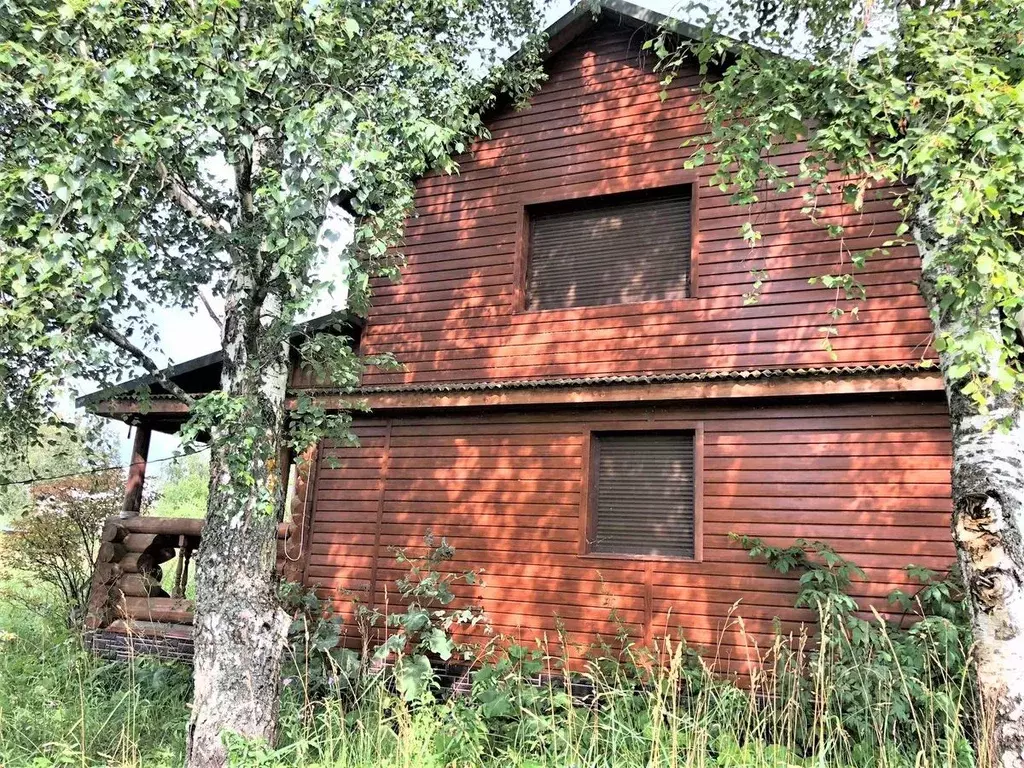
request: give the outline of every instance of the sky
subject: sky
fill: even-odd
[[[205,309],[198,305],[192,310],[158,307],[152,312],[162,343],[162,350],[149,350],[158,363],[167,365],[182,362],[220,349],[220,331]],[[343,265],[339,258],[330,258],[321,277],[335,281],[337,288],[332,295],[321,298],[307,317],[318,317],[344,307],[345,297],[341,270]],[[154,468],[157,472],[165,463],[160,460],[180,453],[180,444],[175,436],[154,433],[149,454],[150,461],[159,461]],[[113,423],[112,432],[117,440],[121,460],[126,463],[130,458],[132,435],[126,425]],[[545,14],[547,26],[569,10],[574,3],[569,0],[557,0],[548,4]],[[647,0],[636,4],[669,15],[678,4],[678,0]],[[345,225],[340,225],[331,250],[341,251],[349,235]],[[84,394],[96,388],[84,383],[76,394]],[[215,298],[211,301],[218,312],[221,308],[221,303]]]

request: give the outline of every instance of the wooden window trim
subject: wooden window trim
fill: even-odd
[[[703,563],[703,496],[704,426],[702,421],[660,420],[637,426],[623,427],[619,422],[588,422],[582,429],[583,447],[580,498],[579,547],[578,558],[597,560],[655,561]],[[693,431],[694,439],[694,556],[658,555],[590,552],[590,543],[593,539],[596,526],[596,509],[597,469],[596,452],[599,438],[595,438],[595,434],[651,432]]]
[[[527,310],[526,286],[529,255],[530,225],[530,209],[540,205],[583,200],[643,191],[655,191],[672,187],[691,186],[691,216],[690,295],[684,299],[638,302],[629,306],[641,305],[653,312],[671,312],[688,308],[693,300],[700,298],[699,282],[700,242],[699,217],[699,177],[695,171],[683,170],[611,179],[595,184],[570,184],[522,196],[516,202],[516,233],[514,257],[512,308],[513,314],[534,314],[563,311],[565,307],[540,310]],[[585,311],[590,307],[577,307],[573,309]]]

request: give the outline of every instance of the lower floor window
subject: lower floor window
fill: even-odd
[[[668,556],[693,559],[696,555],[697,505],[695,431],[593,432],[589,540],[591,553]]]

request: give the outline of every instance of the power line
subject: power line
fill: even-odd
[[[127,464],[102,467],[59,475],[21,480],[11,481],[0,483],[0,489],[13,486],[34,484],[49,481],[113,471],[127,469],[133,466],[151,464],[178,459],[197,454],[210,449],[209,445],[195,451],[151,460],[132,462]]]

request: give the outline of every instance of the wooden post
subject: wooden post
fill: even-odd
[[[122,519],[138,516],[141,510],[142,495],[151,436],[151,428],[144,426],[137,426],[128,475],[121,515]]]

